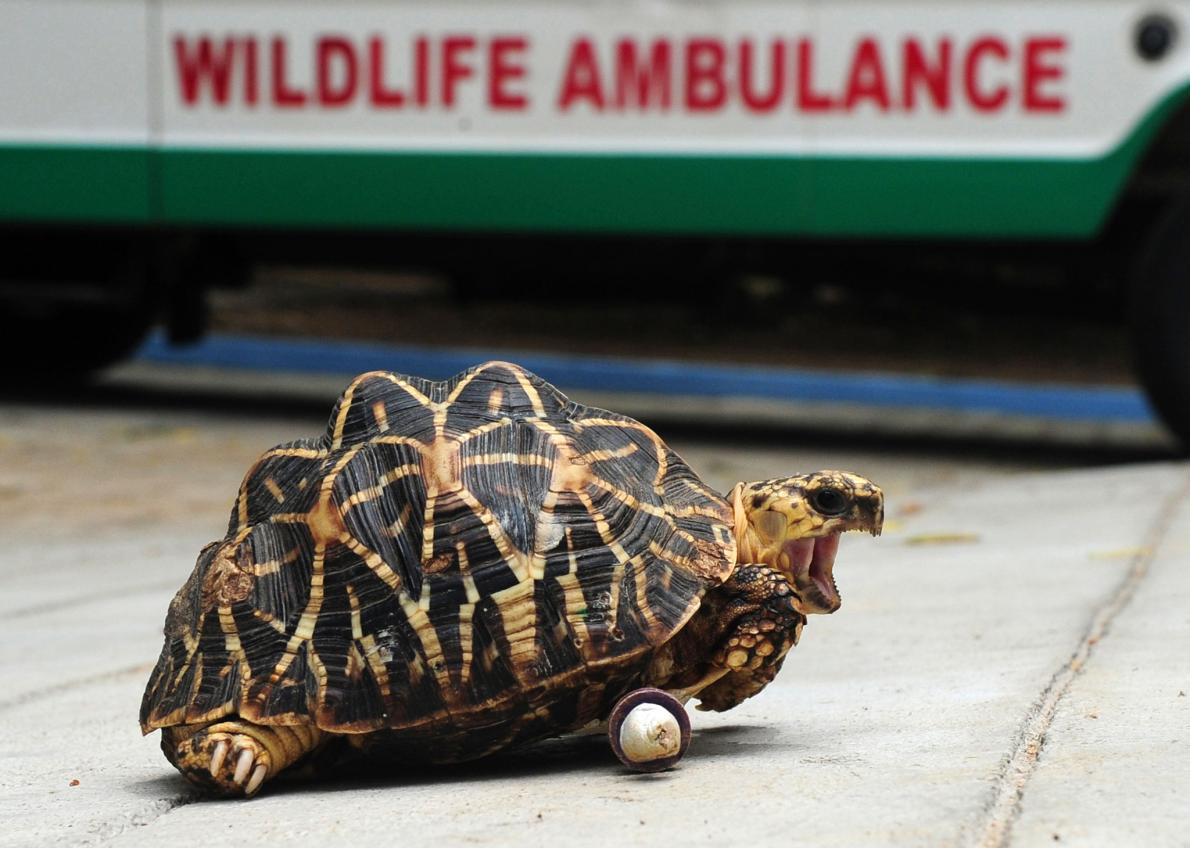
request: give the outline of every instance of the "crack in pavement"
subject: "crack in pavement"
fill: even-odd
[[[119,587],[107,591],[90,593],[75,597],[23,607],[3,613],[3,617],[8,620],[32,617],[55,613],[65,610],[100,602],[119,599],[133,595],[143,595],[176,590],[178,584],[177,580],[147,584],[143,583]]]
[[[1055,673],[1026,716],[1017,734],[1013,748],[1001,765],[990,800],[982,812],[980,824],[966,844],[979,848],[1003,848],[1010,843],[1012,826],[1020,814],[1026,786],[1034,772],[1048,732],[1061,702],[1093,653],[1096,645],[1108,632],[1113,621],[1127,607],[1144,578],[1179,509],[1190,492],[1190,475],[1168,496],[1149,529],[1124,578],[1096,609],[1073,654]]]
[[[121,817],[93,823],[90,827],[87,835],[70,844],[80,846],[92,846],[109,845],[131,830],[147,826],[176,809],[201,800],[202,796],[198,791],[155,800]]]
[[[173,810],[203,799],[201,793],[194,791],[181,793],[151,800],[141,806],[110,818],[91,821],[86,834],[65,844],[87,846],[107,845],[132,829],[147,826]],[[148,673],[152,665],[141,664],[99,673],[31,691],[0,702],[0,711],[16,708],[83,687],[135,675],[141,676]]]
[[[147,674],[152,670],[153,664],[140,663],[136,665],[114,670],[107,671],[84,677],[66,681],[26,692],[5,700],[0,700],[0,712],[16,708],[78,688],[121,678],[135,674]]]

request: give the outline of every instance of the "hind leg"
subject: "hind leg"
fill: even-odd
[[[222,795],[252,797],[264,783],[318,747],[326,735],[313,725],[273,726],[257,725],[234,717],[205,725],[183,725],[164,728],[162,735],[162,749],[168,759],[189,780]]]

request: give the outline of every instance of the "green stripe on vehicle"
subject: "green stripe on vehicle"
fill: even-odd
[[[0,220],[124,223],[145,223],[151,220],[150,191],[150,149],[142,147],[64,146],[0,144]]]
[[[479,153],[120,148],[0,146],[0,219],[190,224],[505,231],[653,232],[687,234],[982,237],[995,236],[1079,238],[1093,235],[1103,224],[1132,169],[1157,130],[1187,94],[1184,87],[1161,101],[1113,152],[1096,158],[955,158],[801,157],[720,155]]]
[[[536,231],[794,232],[805,228],[810,220],[803,189],[808,183],[808,161],[788,158],[609,155],[276,152],[169,151],[164,157],[162,172],[167,188],[165,207],[169,220],[211,223],[264,221],[272,224]]]

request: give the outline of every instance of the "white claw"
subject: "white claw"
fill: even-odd
[[[217,743],[212,753],[209,769],[212,776],[217,778],[226,758],[228,751],[228,743],[225,739]]]
[[[233,782],[242,785],[247,778],[252,767],[254,759],[253,752],[248,749],[244,749],[239,752],[233,778]]]
[[[256,766],[246,787],[245,794],[251,796],[257,791],[267,775],[268,770],[268,766],[262,763]]]

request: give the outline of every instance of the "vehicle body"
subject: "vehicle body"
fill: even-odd
[[[1179,204],[1190,168],[1190,45],[1182,35],[1189,4],[1083,0],[762,2],[758,0],[363,2],[329,4],[295,0],[0,0],[0,47],[6,82],[0,93],[0,219],[17,245],[34,246],[22,276],[53,292],[36,257],[96,224],[109,251],[100,288],[123,288],[125,302],[154,301],[183,337],[203,285],[236,275],[245,261],[266,253],[295,260],[337,249],[382,258],[434,234],[483,238],[525,234],[539,237],[815,245],[920,243],[1033,251],[1073,262],[1103,253],[1130,265],[1147,243],[1150,254],[1169,253],[1150,237]],[[87,269],[69,264],[58,277],[85,278]],[[125,255],[140,257],[130,282]]]

